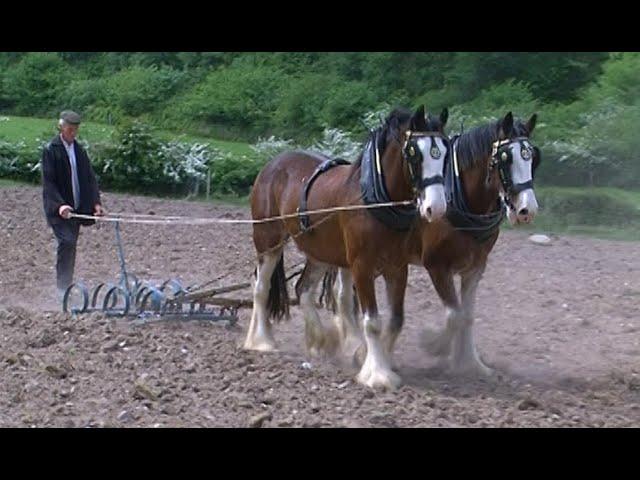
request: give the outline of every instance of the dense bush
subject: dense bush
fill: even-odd
[[[105,188],[138,192],[191,193],[203,192],[202,188],[210,171],[212,192],[245,195],[249,190],[258,172],[267,159],[259,160],[260,156],[238,156],[223,152],[206,144],[171,141],[162,141],[155,137],[151,128],[145,124],[136,121],[124,123],[116,128],[110,142],[86,145],[101,186]]]
[[[135,117],[147,112],[151,112],[163,105],[177,90],[185,74],[167,67],[158,68],[154,66],[146,67],[140,67],[136,66],[119,72],[109,79],[107,88],[109,103],[115,104],[127,115]]]
[[[95,148],[94,162],[95,168],[100,174],[101,185],[108,188],[115,188],[136,191],[154,190],[161,191],[166,190],[168,183],[163,176],[164,168],[161,157],[159,154],[160,144],[153,136],[148,126],[138,122],[123,123],[114,131],[112,143]]]
[[[0,139],[0,177],[36,182],[40,179],[40,161],[42,153],[42,144],[35,142],[29,145],[23,141],[12,143]]]
[[[613,54],[603,65],[603,73],[597,80],[582,92],[579,100],[571,103],[550,105],[543,108],[545,125],[541,137],[551,172],[555,170],[559,174],[548,178],[549,183],[565,185],[584,185],[634,187],[640,186],[640,166],[636,159],[640,146],[640,137],[637,133],[637,126],[640,121],[640,88],[637,81],[637,73],[640,69],[640,54],[636,53]]]
[[[265,163],[251,156],[238,156],[226,154],[211,164],[212,175],[211,184],[214,191],[222,193],[229,193],[237,195],[244,195],[248,194],[257,176],[264,164]]]
[[[278,107],[281,90],[287,86],[288,80],[286,74],[268,67],[243,66],[214,70],[188,94],[183,97],[181,105],[176,106],[181,116],[186,117],[196,122],[224,123],[241,128],[257,131],[265,130],[270,127],[270,119]]]
[[[322,120],[320,116],[328,100],[330,87],[336,82],[337,78],[321,74],[311,74],[292,79],[288,83],[287,88],[283,93],[274,113],[272,119],[276,132],[280,135],[300,140],[317,137],[322,130]],[[311,96],[310,92],[315,92]]]
[[[62,105],[69,109],[80,112],[84,112],[85,116],[104,123],[110,123],[110,119],[96,113],[96,107],[108,104],[109,97],[106,78],[83,78],[81,79],[75,79],[66,84],[64,89],[60,93],[59,98]],[[117,109],[115,105],[111,108]]]
[[[421,104],[436,112],[447,106],[451,113],[448,131],[457,132],[464,121],[465,129],[502,116],[508,111],[527,118],[536,111],[540,117],[533,141],[543,149],[544,162],[538,179],[545,184],[640,186],[640,162],[635,161],[640,136],[635,132],[640,114],[640,84],[636,78],[640,67],[639,52],[612,53],[600,52],[179,52],[81,52],[44,53],[0,52],[0,114],[50,116],[66,108],[79,110],[86,119],[112,124],[134,119],[170,130],[249,142],[272,136],[291,139],[302,146],[321,142],[326,129],[336,129],[357,140],[364,134],[363,114],[384,105],[414,108]]]
[[[364,82],[348,82],[334,85],[329,91],[328,99],[321,112],[321,119],[328,125],[350,131],[362,129],[362,126],[359,120],[362,114],[374,108],[379,102]]]
[[[59,96],[65,84],[71,80],[74,74],[72,70],[59,55],[52,53],[30,53],[21,57],[18,62],[8,67],[4,73],[2,91],[4,98],[3,103],[8,104],[12,112],[21,115],[50,115],[59,110],[60,106],[58,102]]]

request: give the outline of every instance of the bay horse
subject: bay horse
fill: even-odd
[[[529,138],[535,127],[537,115],[533,115],[526,123],[519,120],[515,121],[510,111],[498,121],[472,129],[451,139],[451,162],[446,166],[445,185],[448,206],[446,217],[429,223],[420,220],[418,228],[412,231],[410,264],[422,265],[427,269],[437,293],[447,310],[446,328],[441,332],[426,331],[421,344],[430,353],[439,357],[443,365],[453,374],[489,376],[493,372],[479,358],[473,337],[474,311],[477,287],[486,267],[488,257],[498,239],[500,223],[506,215],[512,225],[531,223],[539,210],[533,187],[533,177],[541,159],[539,149],[531,144]],[[383,335],[396,338],[402,327],[402,317],[397,317],[398,322],[389,322]],[[366,345],[362,345],[355,355],[355,363],[361,363]],[[343,302],[352,293],[339,289],[337,303]],[[456,291],[454,280],[456,274],[461,277],[460,300]],[[394,342],[390,342],[388,355],[391,360]],[[348,272],[340,271],[339,279],[348,276]]]
[[[446,188],[449,196],[447,220],[431,225],[421,224],[420,238],[416,242],[413,263],[425,265],[437,293],[447,310],[447,322],[443,331],[435,335],[427,333],[423,338],[423,345],[429,353],[439,356],[453,374],[489,376],[493,371],[479,358],[473,336],[474,313],[477,287],[485,270],[488,258],[499,236],[499,226],[506,210],[506,216],[512,225],[531,223],[538,212],[538,205],[533,186],[533,177],[541,158],[539,149],[531,144],[530,137],[536,125],[537,114],[533,114],[528,121],[515,120],[510,111],[499,121],[472,129],[452,141],[452,165]],[[454,283],[454,274],[461,276],[459,300]]]
[[[423,106],[414,113],[401,109],[393,110],[379,128],[371,132],[362,153],[354,163],[342,166],[321,155],[300,151],[286,152],[275,157],[259,173],[252,188],[251,199],[252,218],[258,220],[300,212],[300,217],[253,224],[253,238],[258,260],[252,316],[244,344],[245,349],[271,351],[277,349],[269,321],[288,316],[288,301],[283,262],[283,247],[288,238],[293,238],[298,248],[306,257],[306,265],[296,287],[305,322],[306,343],[310,353],[335,352],[337,334],[325,331],[315,307],[315,292],[324,275],[331,266],[347,269],[345,291],[352,292],[351,281],[355,285],[364,317],[363,328],[368,353],[356,380],[370,387],[395,388],[401,379],[392,371],[380,338],[381,328],[375,295],[375,277],[384,275],[394,314],[402,315],[410,252],[406,243],[419,217],[426,222],[434,221],[444,216],[446,209],[443,184],[443,173],[449,141],[442,131],[429,131]],[[310,210],[365,204],[372,191],[385,193],[383,198],[393,201],[414,200],[418,208],[354,210],[302,215],[302,203]],[[448,112],[445,108],[440,117],[442,126],[446,123]]]

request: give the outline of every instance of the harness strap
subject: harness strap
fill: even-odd
[[[512,189],[513,193],[517,194],[527,189],[533,189],[533,180],[529,180],[529,181],[518,184],[515,184]]]
[[[299,216],[300,228],[303,232],[310,228],[310,219],[307,213],[307,201],[309,192],[314,182],[321,174],[338,165],[348,165],[351,163],[343,159],[337,158],[336,159],[326,160],[318,166],[311,176],[305,183],[301,192],[300,204],[297,210]]]
[[[438,184],[444,184],[444,179],[442,175],[436,175],[431,177],[422,179],[420,183],[419,184],[419,189],[423,189],[431,185]]]
[[[505,209],[499,199],[497,201],[497,211],[484,215],[480,215],[471,213],[467,205],[461,180],[457,154],[458,135],[451,140],[452,157],[452,161],[445,164],[445,194],[447,202],[447,219],[456,230],[466,231],[477,241],[481,243],[489,239],[494,233],[504,218],[505,213]]]
[[[365,148],[361,162],[361,173],[360,182],[362,198],[365,205],[390,202],[390,198],[385,183],[384,173],[382,169],[379,146],[379,140],[378,136],[375,132],[373,136],[370,140]],[[372,216],[391,229],[398,231],[406,231],[410,229],[414,222],[418,217],[418,211],[414,204],[404,206],[376,208],[369,211]]]

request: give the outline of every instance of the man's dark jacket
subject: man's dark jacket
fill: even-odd
[[[51,224],[67,221],[60,217],[58,211],[60,206],[66,204],[73,208],[74,204],[71,175],[71,167],[67,152],[59,134],[43,148],[42,165],[43,197],[44,209],[47,221]],[[74,140],[74,145],[78,178],[80,189],[80,206],[73,212],[93,216],[95,203],[101,203],[95,174],[91,166],[87,153],[78,142]],[[81,225],[91,225],[96,222],[90,220],[80,220]]]

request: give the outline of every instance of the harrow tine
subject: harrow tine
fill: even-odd
[[[91,297],[91,307],[92,309],[96,309],[98,304],[98,297],[103,287],[107,286],[107,290],[111,287],[104,283],[100,283],[93,289]]]
[[[130,307],[130,295],[120,286],[114,286],[108,290],[103,301],[103,312],[108,315],[119,316],[125,316],[128,314]],[[122,297],[124,305],[121,309],[115,308],[118,304],[119,297]]]
[[[77,282],[70,285],[66,290],[64,294],[62,304],[63,312],[68,313],[76,314],[77,313],[84,313],[87,311],[89,300],[89,295],[87,287],[81,282]],[[79,308],[69,304],[71,296],[73,290],[79,290],[82,296],[82,306]]]
[[[176,279],[169,279],[162,283],[163,284],[159,287],[161,291],[165,291],[166,288],[170,288],[171,293],[175,296],[185,291],[180,282]]]
[[[147,290],[142,296],[139,307],[139,312],[142,313],[146,310],[147,302],[151,297],[152,307],[155,314],[160,313],[162,306],[163,301],[166,297],[163,292],[156,288],[151,286],[147,286]]]

